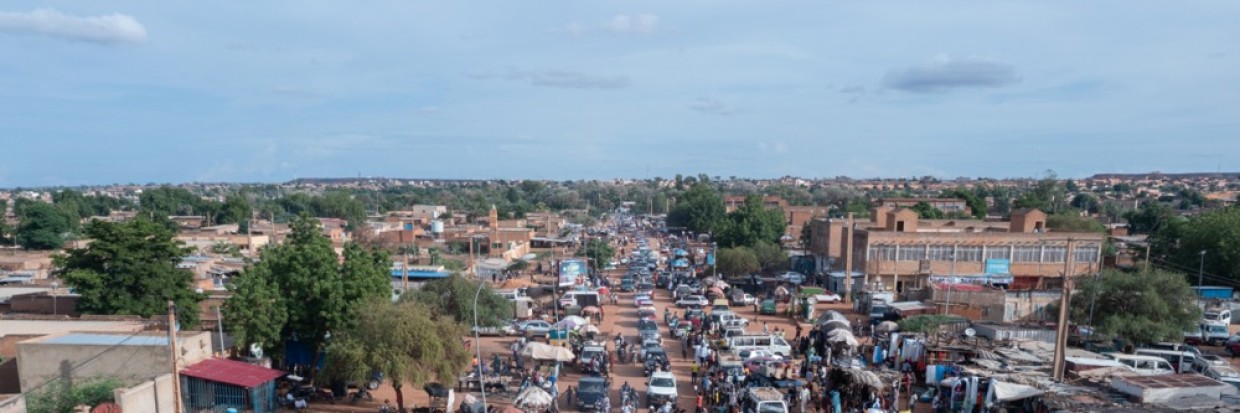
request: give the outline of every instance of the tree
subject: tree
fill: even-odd
[[[719,250],[717,261],[718,271],[725,275],[738,276],[742,276],[758,272],[761,268],[761,265],[756,254],[750,249],[746,247],[737,247],[733,248],[723,248]]]
[[[175,233],[164,226],[147,219],[140,218],[122,223],[93,221],[86,227],[85,234],[93,241],[85,248],[71,249],[64,255],[55,257],[57,268],[56,275],[61,278],[80,295],[76,310],[86,314],[101,314],[136,315],[146,317],[166,314],[168,301],[174,301],[178,309],[178,321],[186,328],[197,326],[199,311],[197,303],[203,297],[194,290],[192,272],[176,267],[191,251],[173,238]]]
[[[401,301],[414,301],[420,303],[433,310],[435,314],[451,318],[463,324],[473,325],[474,317],[474,300],[477,293],[478,325],[492,327],[499,326],[514,316],[514,304],[498,294],[489,286],[483,286],[479,294],[478,289],[481,282],[467,279],[458,273],[454,273],[448,277],[428,282],[420,289],[410,294],[401,297]]]
[[[14,228],[10,225],[5,217],[7,214],[7,200],[0,200],[0,244],[8,245],[13,244],[14,238],[15,240]]]
[[[1128,226],[1131,233],[1148,234],[1152,234],[1170,225],[1177,220],[1178,214],[1170,208],[1157,202],[1146,202],[1141,205],[1139,209],[1128,211],[1122,215],[1128,222]]]
[[[83,405],[93,407],[106,402],[114,401],[114,389],[124,387],[120,381],[112,378],[94,378],[78,383],[70,383],[64,380],[57,380],[27,396],[26,405],[28,413],[72,413],[76,407]]]
[[[65,213],[64,210],[43,202],[32,202],[23,206],[18,212],[19,223],[16,230],[17,241],[24,249],[49,250],[62,247],[66,240],[72,236],[72,232],[76,224],[74,218]]]
[[[750,247],[756,257],[762,270],[768,274],[786,269],[789,263],[787,254],[777,244],[762,242]]]
[[[709,184],[698,184],[691,187],[675,205],[668,214],[667,225],[671,227],[684,227],[693,232],[705,233],[714,230],[724,218],[725,213],[722,199]]]
[[[344,331],[351,327],[362,304],[372,300],[390,297],[390,262],[386,254],[377,250],[368,250],[355,243],[345,244],[342,262],[335,253],[329,240],[321,234],[318,220],[304,213],[291,223],[291,233],[283,244],[263,249],[258,263],[247,268],[236,280],[232,288],[235,295],[245,300],[228,300],[224,306],[225,318],[238,338],[237,343],[241,348],[257,342],[270,352],[276,352],[287,339],[296,337],[317,356],[323,348],[323,340],[327,334]]]
[[[1071,207],[1084,211],[1092,213],[1096,213],[1100,211],[1101,204],[1097,197],[1087,193],[1082,193],[1074,196],[1070,204]]]
[[[158,217],[163,218],[178,215],[191,215],[197,213],[202,213],[203,200],[186,189],[167,186],[162,186],[157,188],[146,190],[139,196],[140,213],[149,217]]]
[[[1087,324],[1092,300],[1094,301],[1093,309],[1094,325],[1101,333],[1119,338],[1129,343],[1138,345],[1164,341],[1173,341],[1182,339],[1184,331],[1192,330],[1201,317],[1201,311],[1194,305],[1196,296],[1182,274],[1160,271],[1146,271],[1127,273],[1106,269],[1098,279],[1083,277],[1078,282],[1071,300],[1070,318],[1078,324]]]
[[[726,216],[721,225],[716,226],[715,233],[719,244],[726,247],[747,246],[752,246],[762,243],[768,243],[777,244],[785,233],[787,225],[783,212],[778,209],[768,209],[763,205],[761,197],[754,195],[746,197],[745,202],[734,211]]]
[[[1240,248],[1235,247],[1240,244],[1240,207],[1231,207],[1194,216],[1185,220],[1176,219],[1170,224],[1155,232],[1152,237],[1152,253],[1179,269],[1183,269],[1195,274],[1201,265],[1205,274],[1222,274],[1234,282],[1240,277]],[[1200,256],[1202,251],[1206,252],[1204,257]]]
[[[382,299],[367,303],[361,310],[354,328],[333,337],[328,347],[328,358],[325,373],[329,378],[365,382],[374,371],[382,371],[396,390],[397,411],[404,411],[404,400],[401,390],[404,385],[417,386],[430,381],[447,382],[455,378],[457,373],[468,365],[472,356],[458,339],[466,333],[466,329],[449,317],[435,316],[434,308],[418,302],[404,301],[395,304]]]
[[[1049,215],[1047,218],[1046,226],[1051,229],[1073,232],[1106,232],[1106,226],[1100,222],[1094,219],[1081,216],[1074,211]]]
[[[1039,180],[1032,189],[1021,195],[1016,201],[1014,206],[1017,208],[1035,208],[1043,211],[1049,214],[1053,214],[1061,210],[1066,203],[1066,192],[1063,185],[1060,184],[1054,171],[1047,170],[1043,179]]]
[[[605,240],[597,238],[592,238],[575,254],[578,256],[587,258],[591,269],[595,271],[599,271],[614,258],[616,251],[610,243]]]
[[[800,234],[798,239],[798,243],[801,249],[806,250],[810,249],[813,241],[812,220],[810,222],[806,222],[801,228]]]
[[[946,215],[943,211],[935,207],[924,201],[920,201],[909,209],[918,212],[920,219],[944,219]]]
[[[953,197],[964,200],[972,212],[973,217],[980,219],[984,219],[987,214],[987,204],[980,196],[973,192],[963,189],[956,189],[949,194]]]
[[[235,195],[228,197],[215,215],[215,224],[233,224],[231,223],[243,224],[248,227],[248,222],[252,216],[252,208],[249,202],[245,197]],[[240,232],[245,232],[240,230],[245,228],[239,228]]]

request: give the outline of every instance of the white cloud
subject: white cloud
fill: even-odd
[[[729,116],[736,113],[736,109],[729,104],[712,97],[699,97],[689,105],[689,109],[703,113],[724,116]]]
[[[883,83],[889,88],[912,92],[938,92],[963,88],[994,88],[1008,85],[1019,81],[1013,66],[982,58],[968,58],[954,59],[946,55],[938,55],[927,63],[889,72],[884,78]]]
[[[65,39],[108,44],[135,43],[144,41],[148,36],[145,27],[134,18],[127,15],[116,13],[104,15],[83,17],[67,15],[49,7],[28,12],[0,12],[0,32],[24,34],[37,34]]]
[[[656,33],[662,30],[659,15],[644,14],[622,14],[616,15],[607,20],[597,24],[586,24],[574,22],[552,31],[566,34],[577,35],[599,32],[648,35]]]
[[[526,70],[513,68],[504,73],[469,71],[464,76],[473,79],[480,80],[499,79],[526,82],[533,86],[578,89],[618,89],[628,87],[630,82],[628,76],[616,75],[599,75],[573,71],[557,70]]]

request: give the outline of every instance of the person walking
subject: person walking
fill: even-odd
[[[571,409],[575,406],[574,403],[574,398],[576,391],[573,386],[568,386],[568,387],[565,393],[567,404],[567,408]]]

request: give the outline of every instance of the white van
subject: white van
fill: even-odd
[[[792,353],[792,349],[788,342],[779,336],[769,335],[743,335],[731,337],[727,339],[728,349],[738,353],[744,351],[765,350],[785,358],[789,358]]]
[[[1192,370],[1192,367],[1198,357],[1195,353],[1188,351],[1178,351],[1172,350],[1150,349],[1146,348],[1144,349],[1139,349],[1134,353],[1137,355],[1159,357],[1166,361],[1174,367],[1175,372],[1187,372]]]
[[[742,411],[745,413],[788,413],[789,409],[784,400],[783,396],[777,389],[769,387],[756,387],[747,389],[742,405]]]
[[[1232,318],[1231,311],[1228,309],[1222,308],[1220,309],[1207,309],[1203,314],[1203,321],[1207,322],[1220,323],[1226,325],[1231,324]]]
[[[1132,369],[1136,374],[1144,376],[1164,375],[1175,374],[1175,371],[1167,360],[1157,356],[1139,355],[1132,355],[1117,353],[1108,353],[1106,356]]]

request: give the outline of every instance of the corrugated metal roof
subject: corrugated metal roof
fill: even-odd
[[[253,388],[283,376],[284,372],[242,362],[219,358],[205,360],[188,367],[180,372],[182,375],[220,383],[228,384],[245,388]]]
[[[42,342],[46,344],[77,345],[87,345],[110,346],[118,345],[137,346],[168,346],[168,341],[167,337],[157,336],[138,336],[122,335],[92,334],[73,333],[48,339]]]

